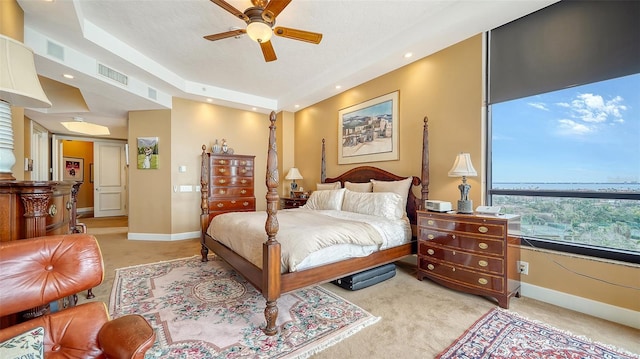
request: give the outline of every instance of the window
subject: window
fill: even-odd
[[[523,236],[554,242],[640,254],[640,93],[640,74],[524,98],[492,105],[491,204],[503,206],[506,213],[516,213],[522,215]]]
[[[489,90],[488,187],[489,204],[503,206],[505,213],[521,214],[524,243],[545,248],[640,263],[640,64],[639,37],[633,17],[640,15],[640,7],[637,2],[607,2],[563,1],[489,32]],[[616,62],[621,55],[630,62],[624,63]],[[589,27],[595,27],[597,31],[584,35]],[[615,37],[615,44],[606,42]],[[612,46],[604,51],[602,46]],[[563,31],[568,25],[571,31]]]

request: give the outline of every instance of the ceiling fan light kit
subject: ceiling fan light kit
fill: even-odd
[[[317,44],[319,44],[322,38],[322,34],[301,30],[283,27],[279,27],[273,28],[277,17],[280,13],[292,0],[252,0],[253,7],[247,8],[243,13],[223,0],[209,0],[236,17],[245,21],[247,25],[246,29],[235,29],[226,32],[204,36],[206,40],[214,41],[232,37],[237,37],[246,33],[253,40],[259,43],[266,63],[277,59],[276,55],[270,40],[273,34],[282,37]]]

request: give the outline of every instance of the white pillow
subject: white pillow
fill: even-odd
[[[330,190],[339,189],[341,188],[341,184],[338,180],[338,182],[330,183],[317,183],[316,188],[316,190]]]
[[[345,193],[341,210],[346,211],[377,216],[393,219],[399,219],[403,217],[405,213],[405,210],[402,206],[402,198],[398,194],[390,192],[380,192],[376,193],[368,192],[354,192],[347,189]]]
[[[351,191],[356,192],[372,192],[373,185],[371,182],[359,183],[354,183],[346,181],[345,182],[345,188]]]
[[[315,210],[341,210],[343,200],[345,192],[345,189],[339,189],[337,190],[326,190],[314,191],[310,196],[305,205],[300,207]]]
[[[0,344],[0,358],[12,359],[16,358],[29,358],[40,359],[44,358],[44,327],[38,327],[30,330],[15,337],[8,339]]]
[[[413,177],[409,177],[403,180],[395,181],[382,181],[371,179],[373,186],[373,192],[391,192],[399,194],[402,198],[403,204],[403,210],[406,214],[407,197],[413,181]]]

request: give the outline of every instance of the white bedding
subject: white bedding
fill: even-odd
[[[278,211],[277,216],[279,228],[276,238],[281,245],[282,272],[297,271],[349,258],[369,255],[373,252],[406,243],[411,240],[411,228],[407,218],[393,219],[338,210],[313,210],[298,208]],[[237,212],[227,213],[214,217],[207,231],[210,236],[233,250],[257,266],[262,268],[262,244],[268,239],[265,230],[266,212]]]

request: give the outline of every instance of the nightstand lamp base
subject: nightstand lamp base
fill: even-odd
[[[459,213],[472,214],[473,212],[473,201],[471,200],[458,200],[457,205],[457,212]]]

